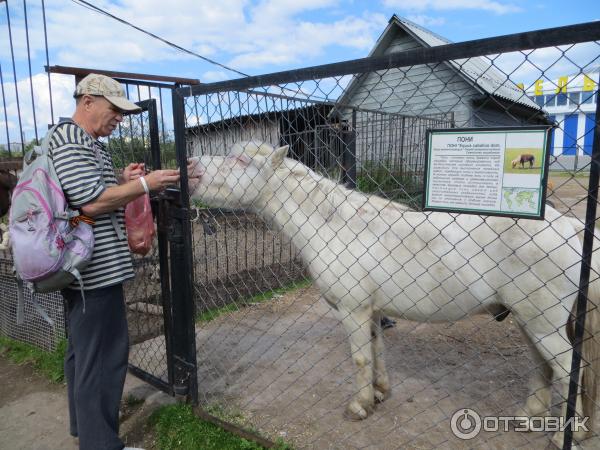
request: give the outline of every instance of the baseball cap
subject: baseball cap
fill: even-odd
[[[124,112],[132,113],[141,111],[141,108],[127,99],[123,88],[116,80],[104,75],[91,73],[85,77],[77,84],[74,97],[78,97],[87,94],[87,95],[102,96],[115,106]]]

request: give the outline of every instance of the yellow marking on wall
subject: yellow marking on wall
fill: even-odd
[[[539,79],[535,81],[534,86],[534,94],[537,96],[543,95],[543,80]]]
[[[557,86],[555,90],[555,93],[566,93],[567,91],[568,76],[562,76],[558,78]]]
[[[583,91],[591,91],[595,90],[596,86],[597,83],[591,78],[589,76],[584,74],[583,83]]]
[[[516,84],[518,88],[522,91],[524,91],[524,83],[518,83]]]

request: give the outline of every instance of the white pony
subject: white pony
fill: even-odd
[[[287,147],[275,148],[264,142],[235,143],[229,156],[205,156],[193,158],[194,168],[190,175],[191,197],[213,206],[244,209],[258,214],[281,229],[295,244],[325,300],[337,311],[350,340],[352,358],[358,369],[356,393],[346,408],[346,416],[358,420],[367,418],[376,403],[384,401],[389,394],[390,384],[383,358],[383,342],[379,319],[383,314],[420,322],[455,321],[476,313],[500,314],[510,309],[532,349],[536,370],[530,381],[530,394],[515,416],[547,416],[551,412],[551,382],[557,383],[563,400],[567,398],[572,352],[569,318],[577,296],[581,261],[581,244],[574,220],[563,217],[553,208],[546,207],[546,220],[542,221],[413,211],[402,205],[347,189],[317,174],[297,161],[286,158]],[[597,307],[590,307],[586,325],[588,333],[584,345],[582,370],[583,396],[579,393],[577,415],[591,417],[586,426],[592,423],[598,392],[597,385],[600,373],[600,347],[596,339],[600,326],[600,315]],[[599,282],[594,281],[588,290],[592,306],[600,300]],[[560,432],[552,440],[562,447]]]

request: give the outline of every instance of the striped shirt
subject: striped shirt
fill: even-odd
[[[118,185],[114,170],[111,157],[104,145],[100,141],[95,141],[80,127],[72,123],[65,123],[57,127],[49,143],[49,153],[68,202],[72,208],[76,209],[97,199],[107,187]],[[102,214],[94,217],[95,223],[93,229],[95,242],[92,258],[86,269],[81,273],[85,291],[118,284],[134,276],[132,262],[127,240],[119,240],[111,220],[110,214]],[[125,235],[124,208],[119,208],[116,213],[118,223]],[[104,162],[102,174],[98,157],[102,157]],[[68,287],[79,289],[79,284],[75,282]],[[104,186],[101,180],[101,175],[104,180]]]

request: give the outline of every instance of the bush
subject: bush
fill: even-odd
[[[378,163],[368,162],[363,165],[362,169],[357,177],[357,189],[363,192],[375,194],[394,201],[404,203],[413,208],[419,208],[422,196],[422,175],[418,173],[406,170],[401,170],[388,162],[382,162]]]

